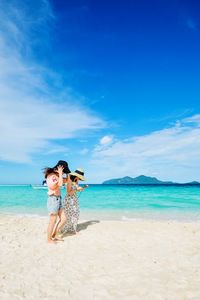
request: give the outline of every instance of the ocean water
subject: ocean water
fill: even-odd
[[[142,219],[168,219],[177,220],[200,221],[200,186],[144,186],[122,185],[90,185],[88,189],[80,193],[79,199],[81,214],[81,219],[115,219],[119,220]],[[47,214],[46,204],[47,196],[47,189],[40,187],[36,187],[28,185],[0,185],[0,213],[11,214],[18,214],[22,215],[26,214],[46,216]],[[65,189],[62,189],[62,195],[65,196]]]

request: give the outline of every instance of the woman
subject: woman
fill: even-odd
[[[66,215],[66,219],[67,219],[66,223],[62,230],[62,234],[67,233],[76,234],[77,231],[76,231],[79,218],[80,211],[79,209],[79,205],[77,192],[81,192],[82,191],[89,186],[87,184],[83,187],[79,187],[78,182],[80,181],[78,180],[84,181],[84,172],[82,169],[78,169],[74,172],[70,173],[70,180],[68,180],[67,185],[67,194],[64,200],[63,205],[64,211]]]

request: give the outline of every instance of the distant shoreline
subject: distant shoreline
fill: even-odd
[[[200,185],[200,182],[196,180],[186,182],[182,183],[171,181],[166,181],[160,180],[155,177],[152,177],[144,175],[140,175],[136,177],[133,177],[127,176],[120,178],[116,178],[110,179],[103,181],[103,184],[125,184],[144,185]]]
[[[175,187],[180,186],[180,187],[183,186],[195,186],[200,187],[200,183],[196,184],[198,183],[195,184],[189,183],[181,183],[165,184],[137,184],[131,183],[133,184],[129,183],[131,184],[120,183],[122,184],[117,183],[109,184],[103,183],[100,185],[107,186],[154,186],[152,187],[159,186],[177,186]]]
[[[164,184],[144,184],[126,183],[92,183],[87,183],[90,185],[95,186],[99,185],[97,186],[155,186],[153,187],[158,186],[195,186],[200,187],[200,183],[180,183]],[[36,186],[40,186],[42,187],[44,185],[36,184],[0,184],[0,187],[7,186],[5,187],[12,186],[16,186],[14,187],[21,186],[31,186],[29,187]]]

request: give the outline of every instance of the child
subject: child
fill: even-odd
[[[83,181],[84,179],[84,173],[82,169],[78,169],[74,172],[70,173],[70,179],[68,179],[67,186],[67,194],[64,200],[63,205],[64,211],[66,215],[66,223],[62,230],[63,234],[67,232],[69,232],[73,234],[76,234],[77,225],[78,223],[80,210],[79,212],[79,206],[77,192],[83,191],[84,189],[88,187],[88,184],[83,187],[79,187],[78,182],[79,180]]]
[[[50,216],[49,223],[47,230],[47,242],[50,243],[56,243],[56,241],[61,240],[60,238],[56,236],[57,233],[60,228],[65,224],[66,220],[65,214],[64,214],[62,206],[62,201],[61,197],[60,188],[63,184],[63,176],[62,178],[63,173],[67,174],[70,173],[67,162],[63,161],[59,161],[54,168],[47,168],[44,170],[45,178],[47,183],[48,189],[48,196],[47,205],[48,211]],[[59,221],[56,225],[57,217],[59,217]]]

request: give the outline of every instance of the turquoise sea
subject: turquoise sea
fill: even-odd
[[[79,198],[81,213],[81,219],[91,218],[100,219],[108,219],[127,220],[135,218],[146,219],[158,219],[187,220],[196,221],[200,220],[200,186],[145,186],[123,185],[90,185],[88,189],[81,193]],[[47,190],[39,186],[23,185],[0,185],[0,212],[7,214],[18,214],[22,215],[27,214],[46,216],[47,212],[46,208]],[[62,189],[63,197],[66,189]]]

